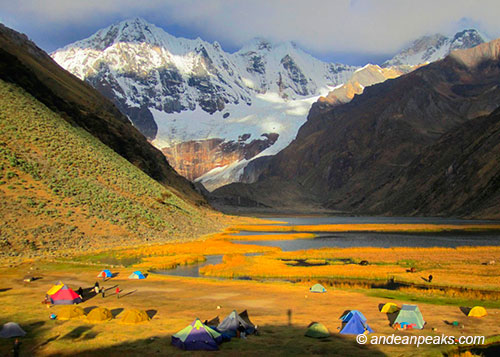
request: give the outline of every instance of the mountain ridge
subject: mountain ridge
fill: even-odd
[[[297,198],[280,197],[272,193],[278,189],[276,185],[309,188],[299,199],[312,201],[314,208],[368,214],[383,214],[389,212],[388,208],[382,209],[375,204],[384,200],[383,187],[390,187],[404,169],[441,138],[472,119],[490,114],[497,108],[500,101],[500,70],[498,52],[499,39],[467,50],[456,51],[446,58],[423,67],[403,76],[366,88],[364,92],[348,103],[331,107],[316,103],[312,107],[306,123],[301,128],[296,138],[289,147],[264,162],[255,183],[247,187],[243,184],[233,184],[214,191],[213,199],[218,205],[234,202],[236,197],[256,205],[279,207],[293,207]],[[395,205],[390,214],[413,213],[402,206]],[[470,206],[458,212],[463,215],[473,213],[475,207]],[[480,62],[473,61],[471,66],[465,65],[462,59],[480,58]],[[459,214],[455,207],[446,214]],[[418,187],[405,186],[405,190],[413,189],[418,191]],[[424,209],[417,212],[426,215]]]
[[[198,38],[193,40],[175,37],[140,17],[119,22],[98,31],[88,38],[68,45],[52,53],[52,57],[65,68],[85,80],[114,102],[118,107],[151,142],[163,152],[176,169],[189,179],[200,182],[211,190],[226,184],[243,180],[245,167],[258,158],[276,154],[292,142],[306,117],[312,103],[340,85],[348,83],[359,67],[320,61],[302,50],[292,42],[274,43],[262,38],[254,39],[234,53],[225,52],[217,42],[210,43]],[[361,92],[364,87],[375,82],[363,81],[364,85],[352,84],[342,102]],[[467,30],[460,36],[458,32],[448,45],[462,43],[465,47],[473,41],[459,40],[474,30]],[[389,77],[410,71],[399,66]],[[390,72],[393,67],[380,69]],[[254,157],[247,157],[250,151]],[[194,161],[193,155],[200,157]]]

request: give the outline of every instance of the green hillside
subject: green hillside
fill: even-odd
[[[0,215],[2,219],[0,230],[0,257],[21,255],[64,254],[76,250],[84,250],[192,237],[217,229],[218,216],[213,212],[184,201],[100,141],[84,129],[74,126],[17,86],[0,80]]]

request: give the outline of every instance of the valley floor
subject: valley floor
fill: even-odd
[[[170,336],[186,326],[197,317],[209,320],[217,316],[222,319],[234,309],[240,312],[246,309],[253,323],[259,326],[260,335],[221,344],[219,355],[310,355],[315,354],[353,356],[439,356],[453,350],[456,346],[429,345],[421,346],[358,345],[354,336],[339,335],[340,318],[345,310],[356,309],[362,311],[377,335],[413,335],[440,336],[485,335],[491,341],[500,336],[499,306],[492,301],[488,308],[488,315],[481,319],[467,318],[460,309],[460,304],[439,305],[417,301],[427,325],[423,331],[398,332],[390,328],[387,315],[379,312],[379,304],[389,301],[399,304],[411,303],[413,298],[402,294],[396,300],[392,291],[378,289],[376,297],[371,290],[339,289],[330,288],[326,294],[309,293],[309,284],[304,283],[240,281],[203,278],[182,278],[151,274],[144,280],[130,280],[126,278],[134,268],[112,268],[117,276],[105,282],[99,279],[99,283],[106,288],[106,297],[94,296],[80,305],[87,311],[97,306],[109,308],[115,317],[112,321],[99,324],[89,324],[82,320],[59,321],[49,319],[50,314],[59,312],[60,306],[46,307],[41,301],[52,284],[61,280],[75,290],[79,287],[89,288],[94,285],[100,266],[37,261],[0,269],[0,322],[17,321],[28,333],[22,340],[21,356],[106,356],[193,355],[170,346]],[[119,323],[120,313],[128,308],[140,308],[153,316],[152,321],[139,325],[123,325]],[[314,321],[322,322],[333,335],[325,340],[316,340],[304,336],[308,324]],[[12,340],[0,339],[0,355],[10,355]],[[41,278],[29,283],[23,282],[23,277],[28,274]],[[116,285],[123,291],[119,300],[115,294]],[[291,310],[291,325],[287,312]],[[454,321],[458,321],[458,326],[450,325]],[[200,351],[194,355],[205,355]]]

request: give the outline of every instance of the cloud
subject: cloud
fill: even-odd
[[[308,0],[174,0],[151,0],[147,1],[127,0],[88,0],[84,1],[50,0],[26,0],[22,1],[0,0],[0,20],[17,29],[25,32],[43,47],[50,50],[89,35],[99,29],[119,20],[140,16],[176,35],[182,35],[193,38],[198,36],[209,41],[217,40],[226,48],[235,49],[255,37],[264,37],[274,41],[294,41],[307,50],[327,57],[339,53],[352,53],[376,56],[394,53],[412,40],[426,34],[441,33],[450,34],[463,28],[473,26],[492,38],[500,36],[500,22],[496,19],[500,9],[499,0],[420,0]]]

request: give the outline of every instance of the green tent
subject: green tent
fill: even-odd
[[[425,324],[423,317],[417,305],[410,305],[404,304],[399,312],[399,313],[394,322],[394,324],[398,323],[403,327],[407,325],[412,328],[418,329],[422,329]]]
[[[218,346],[222,341],[223,338],[221,334],[215,330],[204,324],[197,318],[194,322],[172,336],[171,340],[171,344],[184,350],[219,350]]]
[[[327,328],[321,323],[316,322],[312,322],[308,327],[307,332],[306,330],[305,336],[315,338],[325,338],[330,337],[330,334]]]
[[[311,293],[312,292],[319,293],[325,293],[327,291],[325,287],[318,283],[314,285],[310,288]]]

